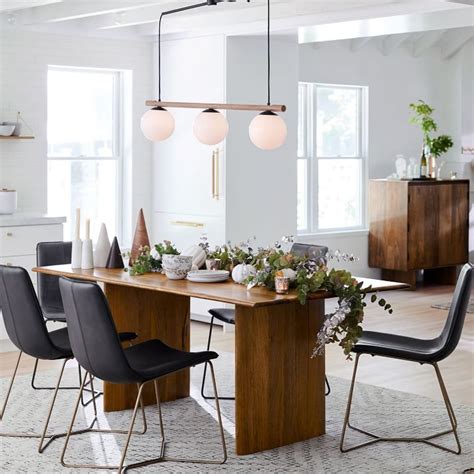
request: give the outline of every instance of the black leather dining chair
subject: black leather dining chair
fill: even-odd
[[[298,243],[294,243],[291,248],[291,252],[299,256],[307,256],[317,261],[325,261],[328,248],[324,246],[306,244]],[[214,320],[217,319],[226,324],[235,325],[235,310],[231,308],[215,308],[208,311],[210,312],[211,318],[209,330],[207,346],[206,350],[209,351],[211,343],[212,335],[214,324]],[[205,399],[211,399],[211,397],[204,395],[207,371],[207,363],[204,366],[201,388],[201,396]],[[329,395],[331,390],[327,377],[325,375],[325,383],[326,387],[325,396]],[[221,396],[219,400],[235,400],[235,397],[229,396]]]
[[[59,277],[38,272],[37,275],[37,285],[38,297],[40,304],[46,323],[51,322],[67,323],[65,315],[59,287]],[[45,266],[71,264],[72,242],[64,241],[53,241],[49,242],[38,242],[36,249],[36,259],[38,267]],[[36,390],[53,390],[55,387],[40,387],[35,384],[35,381],[39,359],[36,359],[32,374],[31,383],[32,388]],[[122,342],[130,342],[137,338],[137,334],[133,332],[122,332],[120,336]],[[78,367],[78,374],[79,382],[78,386],[66,387],[60,387],[64,390],[78,390],[82,382],[82,376],[80,364]],[[90,399],[86,402],[82,399],[82,405],[86,406],[91,403],[92,399]],[[97,391],[94,396],[100,396],[103,392]],[[85,391],[90,392],[91,390],[86,386]]]
[[[383,441],[401,442],[422,442],[440,449],[456,454],[461,454],[461,446],[457,430],[457,422],[451,402],[439,368],[438,363],[448,357],[455,349],[460,339],[472,290],[474,267],[469,263],[464,265],[458,278],[448,316],[441,334],[436,338],[428,340],[378,332],[364,331],[360,339],[353,348],[353,352],[356,354],[353,374],[342,432],[340,444],[340,451],[346,452]],[[388,437],[380,436],[354,426],[350,422],[351,407],[360,356],[364,354],[391,358],[433,365],[452,428],[423,437]],[[350,447],[344,445],[347,428],[350,428],[371,438],[367,441]],[[433,442],[432,440],[452,432],[456,442],[456,450],[452,449]]]
[[[137,385],[138,392],[124,449],[118,466],[70,465],[65,462],[65,456],[70,438],[68,433],[61,456],[62,466],[73,468],[102,469],[114,469],[120,473],[127,469],[139,467],[165,461],[222,464],[227,460],[226,447],[214,372],[211,360],[218,357],[215,352],[187,352],[169,347],[160,340],[149,340],[124,349],[120,344],[108,304],[102,291],[97,284],[89,282],[79,282],[61,277],[60,288],[66,315],[72,349],[75,357],[87,373],[106,382]],[[223,460],[170,458],[165,457],[165,436],[159,394],[159,378],[206,362],[210,364],[223,452]],[[157,405],[162,439],[159,457],[125,466],[125,460],[139,405],[142,401],[143,388],[149,383],[153,383]],[[68,432],[72,432],[80,401],[79,393]],[[81,391],[85,388],[83,380]]]
[[[1,437],[36,438],[41,438],[38,450],[40,454],[53,440],[67,434],[47,434],[47,430],[67,361],[71,360],[73,356],[68,337],[68,333],[66,328],[48,332],[30,277],[25,269],[18,267],[0,265],[0,299],[5,327],[8,335],[12,342],[20,351],[0,414],[0,420],[3,420],[4,415],[18,369],[22,354],[27,354],[37,359],[48,360],[59,360],[63,361],[42,434],[20,433],[0,433]],[[50,439],[45,443],[46,438]]]
[[[3,419],[17,373],[22,355],[26,354],[38,360],[63,360],[58,380],[54,388],[54,394],[42,434],[0,433],[1,437],[40,438],[39,453],[43,451],[54,439],[66,435],[66,433],[47,435],[47,430],[57,395],[59,390],[62,390],[61,383],[66,363],[73,358],[67,328],[60,329],[48,332],[41,308],[32,283],[27,271],[21,267],[0,265],[0,304],[7,333],[14,345],[20,350],[0,414],[0,421]],[[127,340],[127,335],[119,334],[119,341]],[[84,378],[80,383],[84,386],[86,382]],[[92,428],[96,420],[94,420],[88,429]],[[91,398],[95,405],[95,396]],[[74,433],[81,433],[85,430],[80,430]],[[91,391],[95,393],[92,386]],[[46,438],[50,439],[45,443]]]

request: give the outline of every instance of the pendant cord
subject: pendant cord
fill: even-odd
[[[161,32],[162,20],[164,16],[189,10],[215,4],[212,0],[208,0],[208,1],[197,4],[165,11],[161,13],[158,23],[158,101],[161,102]]]
[[[267,0],[267,105],[271,106],[271,86],[270,82],[271,72],[271,54],[270,47],[270,0]]]

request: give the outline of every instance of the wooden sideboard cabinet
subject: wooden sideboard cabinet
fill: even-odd
[[[423,269],[425,279],[447,284],[455,284],[457,266],[466,263],[468,258],[469,198],[469,180],[412,181],[371,180],[369,184],[369,267],[382,268],[382,279],[404,282],[416,288],[417,271]]]

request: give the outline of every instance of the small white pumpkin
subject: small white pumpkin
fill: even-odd
[[[247,264],[239,264],[233,268],[232,273],[232,278],[235,282],[240,284],[244,282],[249,276],[254,275],[256,274],[256,270],[254,266]]]
[[[290,282],[293,282],[296,278],[296,273],[293,269],[289,268],[286,268],[281,270],[283,274],[283,276],[290,279]]]

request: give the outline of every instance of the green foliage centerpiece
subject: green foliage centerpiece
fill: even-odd
[[[162,272],[162,256],[166,254],[179,255],[180,253],[170,241],[164,239],[163,243],[156,244],[152,250],[147,246],[140,247],[138,255],[133,264],[130,268],[129,272],[131,276],[141,275],[152,272]]]
[[[275,277],[282,274],[290,279],[290,286],[296,289],[300,303],[304,305],[310,294],[325,290],[337,298],[337,309],[332,313],[326,315],[324,323],[317,336],[316,344],[313,353],[313,357],[322,354],[326,344],[337,342],[349,359],[352,348],[362,334],[362,324],[364,316],[364,309],[367,305],[366,298],[371,288],[362,288],[363,283],[353,278],[350,272],[344,270],[328,269],[325,259],[316,260],[308,257],[295,255],[277,248],[260,250],[253,258],[252,263],[257,270],[256,275],[249,276],[246,282],[249,288],[257,285],[266,287],[273,290],[275,286]],[[390,305],[383,299],[379,299],[376,294],[371,294],[370,303],[378,303],[386,311],[391,314],[393,311]],[[344,260],[354,258],[341,253],[341,257],[329,254],[329,258],[340,258]]]
[[[335,312],[325,315],[325,320],[317,336],[313,357],[323,353],[326,344],[337,342],[349,359],[351,350],[361,335],[365,308],[369,302],[378,305],[391,314],[393,311],[391,305],[373,293],[367,298],[372,288],[362,288],[363,283],[356,280],[347,270],[328,269],[327,260],[352,262],[356,257],[336,251],[321,258],[314,258],[298,255],[282,249],[281,244],[276,243],[274,247],[254,249],[250,241],[233,246],[230,242],[211,249],[205,236],[199,245],[205,251],[207,257],[220,261],[220,268],[231,271],[238,266],[252,266],[253,272],[249,272],[239,282],[246,285],[250,289],[256,286],[264,286],[275,292],[275,277],[285,277],[290,281],[290,288],[295,289],[300,303],[305,304],[312,294],[319,292],[328,292],[338,300]],[[179,255],[179,252],[171,242],[166,240],[162,243],[155,245],[153,251],[148,247],[142,247],[138,256],[130,270],[131,276],[162,271],[162,256],[166,254]]]

